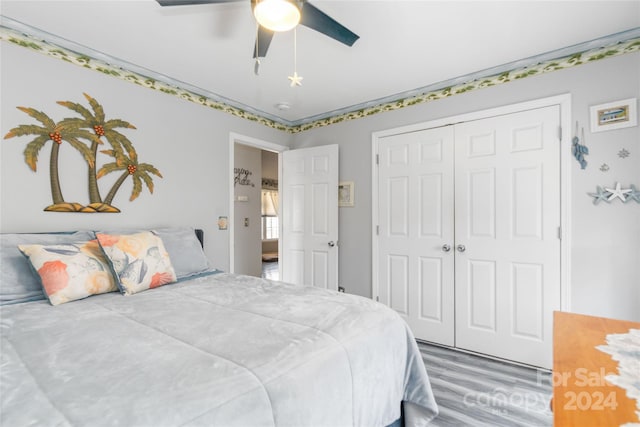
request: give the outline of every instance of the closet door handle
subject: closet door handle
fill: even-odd
[[[451,246],[449,244],[445,244],[442,246],[442,250],[445,252],[449,252],[451,250]]]
[[[457,246],[457,250],[460,252],[465,252],[466,248],[464,245],[460,244],[458,245]]]

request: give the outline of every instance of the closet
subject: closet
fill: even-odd
[[[416,338],[532,365],[551,368],[552,312],[560,309],[560,105],[552,105],[433,128],[390,135],[377,139],[377,219],[374,267],[377,271],[377,298],[400,313],[409,324]]]

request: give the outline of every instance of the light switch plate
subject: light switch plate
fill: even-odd
[[[219,230],[227,230],[228,226],[228,218],[225,216],[219,216],[217,224],[218,224]]]

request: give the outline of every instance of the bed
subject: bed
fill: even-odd
[[[0,424],[10,426],[42,425],[63,426],[350,426],[425,426],[438,414],[427,374],[413,335],[399,315],[386,307],[363,297],[221,272],[210,267],[192,228],[182,227],[132,233],[156,236],[175,273],[172,280],[156,284],[170,276],[155,273],[156,285],[137,291],[128,283],[117,255],[106,253],[114,233],[6,234],[0,235]],[[118,289],[85,284],[83,290],[99,291],[73,300],[66,288],[51,295],[51,281],[42,272],[57,264],[37,264],[40,251],[69,265],[68,257],[93,256],[100,249],[108,267],[83,261],[85,270],[90,263],[92,278],[113,276]],[[143,263],[125,262],[137,281],[155,267],[148,256]],[[82,275],[68,266],[66,280],[71,282]],[[151,254],[158,260],[158,251],[144,249]],[[66,292],[65,299],[56,299],[55,295]]]

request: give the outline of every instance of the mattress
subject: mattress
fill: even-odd
[[[218,272],[128,296],[113,292],[54,306],[43,300],[0,307],[1,366],[0,375],[0,424],[8,426],[38,425],[79,426],[387,426],[400,418],[402,403],[405,425],[424,426],[438,413],[424,365],[414,338],[406,324],[394,311],[369,299],[321,289],[291,285],[245,276]]]

